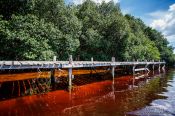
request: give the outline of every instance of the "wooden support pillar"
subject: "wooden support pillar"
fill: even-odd
[[[112,66],[112,73],[111,71],[112,74],[113,79],[115,76],[115,68],[116,67]]]
[[[116,96],[115,98],[115,79],[113,77],[112,84],[112,97],[115,103]]]
[[[155,67],[154,63],[154,59],[153,61],[152,69],[153,71],[153,76],[154,74]]]
[[[164,62],[162,69],[164,73],[165,71],[165,63]]]
[[[164,74],[165,72],[165,63],[162,68],[163,72]]]
[[[69,86],[71,89],[72,85],[72,68],[69,68],[68,71],[68,76]]]
[[[147,73],[147,66],[148,68],[147,60],[145,60],[146,65],[145,66],[145,73]]]
[[[135,69],[136,65],[134,65],[132,71],[133,71],[133,75],[135,75]]]
[[[72,87],[72,66],[73,60],[72,55],[70,55],[69,58],[69,64],[71,67],[69,67],[68,72],[68,79],[69,89],[73,88]]]
[[[94,60],[92,56],[91,58],[91,61],[92,65],[91,63],[90,73],[90,77],[92,77],[92,73]]]
[[[114,79],[115,75],[115,66],[112,66],[112,70],[111,71],[113,79]],[[115,61],[115,57],[112,57],[112,63],[116,62]]]
[[[69,95],[69,101],[71,107],[72,105],[72,88],[70,87],[68,87]]]
[[[51,82],[53,85],[56,81],[55,78],[55,70],[54,66],[51,70],[51,78],[50,76],[51,80]],[[53,61],[56,61],[56,56],[54,56],[53,59]]]
[[[152,65],[153,72],[155,68],[154,61],[153,59],[153,67]]]
[[[53,69],[55,68],[51,69],[51,83],[54,84],[55,82],[55,69]]]

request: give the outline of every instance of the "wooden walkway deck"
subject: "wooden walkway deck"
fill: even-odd
[[[14,70],[31,69],[50,69],[51,73],[50,77],[52,83],[55,83],[55,69],[68,69],[68,78],[70,88],[72,85],[72,80],[74,77],[74,75],[72,75],[72,70],[75,68],[80,68],[97,67],[109,67],[111,68],[111,72],[113,79],[115,75],[115,67],[120,66],[132,66],[133,68],[133,75],[135,75],[135,72],[140,71],[147,71],[149,72],[148,66],[151,65],[153,66],[152,70],[153,69],[154,70],[154,66],[156,65],[158,65],[159,73],[162,65],[162,69],[164,70],[165,66],[165,62],[146,62],[148,61],[142,62],[137,62],[139,61],[133,62],[117,62],[115,61],[115,57],[112,57],[112,61],[111,62],[101,61],[94,61],[92,57],[91,60],[92,61],[73,61],[72,59],[72,55],[70,55],[69,60],[70,61],[56,61],[56,57],[53,58],[53,61],[0,61],[0,71],[3,70]],[[140,65],[144,66],[144,68],[140,68],[136,69],[137,66],[142,66]]]
[[[131,65],[129,66],[140,65],[163,65],[166,63],[164,62],[110,62],[94,61],[75,61],[71,63],[68,61],[0,61],[0,70],[11,69],[53,69],[57,68],[62,69],[62,68],[66,69],[71,68],[78,68],[95,67],[116,66],[126,66]]]

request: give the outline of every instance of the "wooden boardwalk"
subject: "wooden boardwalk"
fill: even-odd
[[[164,62],[112,62],[96,61],[75,61],[71,63],[68,61],[0,61],[0,70],[20,69],[39,69],[56,69],[56,68],[60,69],[65,68],[63,69],[74,68],[78,68],[95,67],[103,67],[122,66],[126,66],[131,65],[129,66],[140,65],[163,65],[166,63]]]
[[[149,72],[148,66],[150,66],[151,64],[153,71],[155,65],[158,65],[159,73],[161,68],[161,66],[164,71],[165,69],[165,62],[153,62],[155,61],[150,62],[144,61],[146,62],[137,62],[139,61],[133,62],[116,62],[114,57],[112,57],[112,61],[94,61],[92,57],[91,60],[92,61],[73,61],[72,59],[72,55],[70,55],[69,60],[70,61],[56,61],[56,57],[53,58],[53,61],[0,61],[0,71],[3,70],[15,70],[32,69],[50,69],[51,73],[50,77],[52,83],[55,83],[55,69],[68,69],[68,80],[70,88],[72,85],[72,80],[74,77],[74,75],[72,75],[72,70],[75,68],[80,68],[97,67],[109,67],[111,68],[111,72],[113,79],[115,76],[115,68],[118,66],[129,66],[133,67],[132,72],[133,70],[133,75],[136,73],[134,72],[143,71]],[[141,66],[145,68],[136,68],[137,66]]]

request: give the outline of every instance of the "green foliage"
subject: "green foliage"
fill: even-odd
[[[76,9],[73,7],[65,6],[64,1],[62,0],[35,0],[33,7],[33,14],[34,14],[41,19],[43,19],[47,22],[51,23],[62,33],[61,37],[62,36],[61,40],[57,40],[53,41],[52,45],[57,52],[58,58],[62,60],[66,60],[69,54],[75,55],[75,52],[80,45],[79,39],[78,39],[81,33],[82,24],[79,20],[75,14],[76,13]]]
[[[89,0],[87,0],[82,4],[77,6],[73,5],[65,5],[63,0],[13,0],[10,2],[7,0],[0,0],[0,15],[2,15],[0,18],[0,60],[51,60],[55,54],[59,60],[67,60],[68,55],[72,54],[76,59],[80,57],[80,60],[89,60],[91,56],[96,60],[111,60],[111,57],[116,57],[116,60],[120,61],[131,60],[165,60],[167,63],[172,64],[175,62],[175,57],[173,53],[173,48],[169,44],[166,38],[159,32],[145,25],[141,20],[134,17],[128,14],[124,16],[121,12],[119,5],[112,2],[107,3],[97,4]]]
[[[12,60],[10,59],[28,60],[35,59],[42,60],[47,59],[47,60],[53,57],[54,53],[51,48],[52,47],[48,44],[50,37],[51,39],[50,34],[47,33],[48,32],[50,33],[51,30],[46,29],[53,26],[50,24],[44,24],[44,22],[43,20],[39,21],[38,18],[32,15],[29,15],[25,16],[12,16],[12,18],[9,22],[1,20],[1,27],[0,36],[2,37],[0,43],[0,47],[1,51],[0,51],[2,55],[0,56],[2,60],[5,59]],[[58,34],[56,33],[51,33],[54,34]],[[5,27],[3,26],[5,23]]]
[[[10,20],[13,14],[17,14],[17,15],[21,14],[25,15],[25,14],[30,12],[32,10],[32,6],[34,1],[32,0],[0,0],[0,15],[3,15],[3,18],[7,20]]]

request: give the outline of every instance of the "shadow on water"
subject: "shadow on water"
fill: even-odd
[[[49,71],[32,72],[28,73],[23,72],[19,73],[15,72],[11,72],[8,74],[4,74],[6,73],[0,75],[0,101],[8,99],[13,98],[30,95],[47,93],[48,92],[58,90],[64,90],[68,91],[69,90],[68,85],[68,80],[67,75],[68,77],[68,72],[65,70],[56,70],[55,74],[56,82],[55,84],[51,84],[50,73]],[[73,87],[89,84],[94,82],[98,82],[106,80],[111,80],[111,74],[108,73],[111,73],[107,70],[94,70],[96,69],[90,70],[91,71],[84,69],[86,70],[74,70],[75,77],[72,81]]]
[[[67,78],[63,77],[57,78],[57,83],[53,86],[50,82],[50,78],[36,78],[24,80],[19,81],[7,82],[1,84],[0,93],[0,97],[3,101],[0,101],[0,115],[7,115],[11,116],[13,115],[24,116],[28,115],[29,116],[48,116],[87,116],[91,115],[98,116],[104,115],[111,116],[136,115],[162,115],[162,113],[155,109],[164,106],[164,110],[160,110],[166,114],[173,115],[174,113],[170,107],[174,105],[175,107],[175,101],[172,100],[170,96],[172,96],[175,89],[175,84],[175,80],[174,76],[175,72],[170,71],[167,75],[162,74],[158,75],[155,71],[156,76],[150,75],[139,75],[136,77],[129,75],[121,76],[117,75],[113,80],[110,73],[101,73],[97,75],[77,75],[73,80],[73,88],[70,90],[68,90],[67,85]],[[173,104],[167,104],[169,99]],[[8,99],[12,97],[14,99]],[[165,109],[168,108],[168,110]]]

